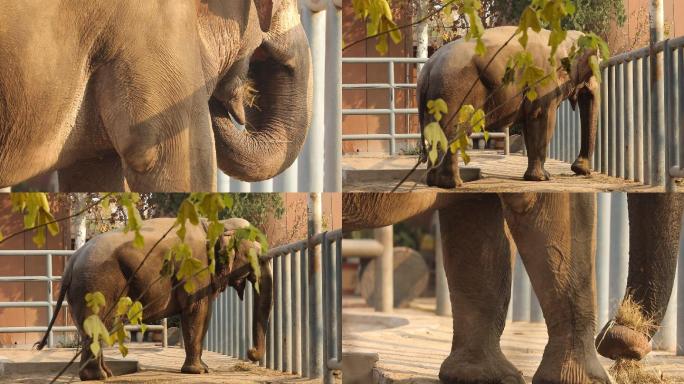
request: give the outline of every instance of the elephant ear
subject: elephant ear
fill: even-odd
[[[273,17],[275,13],[279,8],[281,0],[254,0],[254,2],[257,12],[261,29],[264,32],[268,32],[270,29]]]

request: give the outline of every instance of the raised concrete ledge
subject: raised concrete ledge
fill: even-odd
[[[19,375],[52,373],[56,374],[63,369],[69,360],[61,361],[40,361],[16,362],[4,359],[0,361],[0,375]],[[139,372],[139,365],[137,360],[114,360],[106,359],[107,366],[115,376],[117,376]],[[77,374],[79,363],[78,358],[69,368],[65,373],[72,374]]]

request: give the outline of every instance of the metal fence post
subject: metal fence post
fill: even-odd
[[[644,107],[643,118],[644,124],[643,128],[644,142],[644,156],[643,154],[644,162],[644,184],[652,185],[653,181],[652,136],[651,105],[652,101],[651,94],[650,71],[650,61],[648,57],[642,58],[643,68],[642,76],[643,82],[643,109]]]
[[[310,377],[317,378],[323,376],[323,369],[324,347],[323,343],[324,329],[323,325],[322,262],[322,254],[321,245],[317,245],[312,248],[311,259],[309,288],[310,300],[310,312],[309,316],[311,327]],[[322,226],[322,205],[320,193],[310,193],[310,207],[311,215],[309,221],[309,237],[321,232]]]
[[[283,276],[281,273],[282,267],[282,257],[277,257],[273,259],[273,270],[274,280],[273,285],[274,289],[274,314],[273,318],[274,330],[274,343],[273,347],[274,351],[274,368],[279,371],[283,369],[282,351],[283,351],[282,339],[283,331],[283,292],[281,288]]]
[[[293,372],[295,373],[302,374],[302,329],[303,325],[302,320],[302,294],[301,261],[305,250],[300,250],[293,254],[291,260],[292,280],[293,286],[292,290],[293,294],[293,322],[292,326],[293,338]]]
[[[609,101],[608,98],[609,68],[603,68],[602,72],[601,93],[601,128],[600,132],[601,138],[601,143],[600,147],[596,147],[600,150],[600,172],[606,174],[608,173],[608,159],[609,155],[608,151],[609,143],[609,110],[608,105]]]
[[[626,285],[628,268],[629,250],[628,211],[626,196],[625,192],[613,192],[611,199],[611,246],[610,274],[609,305],[613,310],[619,306],[623,297]]]
[[[665,135],[664,148],[665,154],[664,169],[665,185],[668,192],[674,192],[674,181],[669,172],[673,157],[674,134],[675,118],[675,105],[674,86],[673,82],[676,77],[673,64],[674,60],[673,53],[667,40],[664,46],[664,77],[662,82],[664,83],[664,103],[665,117],[664,121],[665,125]]]
[[[283,330],[283,370],[287,372],[293,372],[293,361],[292,354],[293,348],[292,309],[292,279],[291,258],[293,257],[292,252],[281,256],[283,259],[281,264],[282,270],[281,274],[283,283],[282,292],[283,302],[282,307],[284,314],[282,326]]]
[[[530,319],[530,291],[531,293],[530,281],[525,270],[525,268],[521,258],[518,252],[516,252],[514,271],[513,294],[513,321],[519,321],[528,322]]]
[[[47,316],[48,319],[52,319],[54,313],[53,300],[53,292],[52,259],[52,254],[46,253],[46,258],[47,296],[48,305],[47,307],[48,311]],[[51,330],[48,337],[48,348],[54,348],[54,332]]]
[[[610,291],[610,247],[611,243],[610,239],[611,231],[611,193],[598,193],[597,200],[597,235],[596,258],[595,262],[596,268],[597,310],[598,323],[599,327],[606,323],[610,317],[609,293]]]
[[[612,64],[609,68],[608,86],[609,94],[608,106],[609,111],[608,122],[608,138],[607,142],[608,148],[608,175],[612,176],[616,176],[616,162],[617,158],[616,153],[616,107],[616,66]]]
[[[664,109],[664,66],[663,53],[656,53],[656,43],[663,39],[664,11],[662,0],[651,0],[649,13],[650,17],[650,81],[652,93],[651,106],[652,153],[653,161],[652,179],[653,179],[652,185],[661,186],[665,186],[666,169],[666,137]],[[666,43],[665,49],[669,49]]]
[[[624,107],[624,113],[623,117],[625,128],[625,134],[623,137],[624,143],[623,147],[624,157],[624,177],[630,180],[634,179],[634,121],[633,74],[633,66],[632,61],[625,62],[624,75],[624,90],[625,92],[623,101]]]
[[[326,59],[325,126],[325,169],[324,176],[325,180],[324,187],[326,192],[342,192],[341,158],[342,138],[342,113],[341,109],[342,91],[341,85],[342,79],[342,49],[341,45],[342,39],[342,21],[341,0],[336,5],[334,0],[329,0],[327,12]]]
[[[626,84],[625,83],[625,64],[623,63],[617,65],[616,72],[616,78],[617,88],[616,93],[617,97],[616,99],[617,105],[616,118],[617,126],[615,148],[616,146],[616,176],[620,178],[625,178],[625,155],[624,151],[625,147],[625,100],[624,100]]]
[[[393,304],[394,300],[393,293],[393,226],[387,226],[375,230],[376,240],[383,245],[383,253],[381,257],[376,260],[375,269],[375,287],[374,291],[375,301],[375,310],[380,312],[389,313],[393,311]]]
[[[434,241],[435,263],[435,282],[436,304],[436,314],[439,316],[451,316],[452,314],[449,291],[444,265],[443,244],[442,246],[441,229],[439,215],[439,211],[435,211],[433,215],[433,227],[435,242]]]
[[[636,181],[643,182],[644,180],[644,168],[643,164],[644,160],[644,120],[643,122],[644,115],[643,80],[643,59],[636,59],[633,68],[633,88],[634,102],[633,107],[635,112],[634,121],[635,131],[634,158],[635,174],[634,176]]]

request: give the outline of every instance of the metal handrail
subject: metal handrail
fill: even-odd
[[[331,382],[333,369],[340,369],[342,352],[341,319],[341,247],[342,230],[318,233],[310,238],[274,248],[260,258],[271,262],[273,273],[273,311],[266,338],[266,354],[259,364],[270,369],[294,373],[311,378],[323,377],[326,382]],[[249,281],[244,291],[244,301],[240,300],[235,290],[227,289],[213,302],[212,315],[204,343],[205,349],[245,360],[248,347],[252,346],[253,293]],[[314,314],[322,315],[322,328],[317,328]],[[317,246],[321,251],[321,261],[315,260]]]
[[[0,250],[0,258],[14,256],[46,256],[46,274],[42,276],[0,276],[0,282],[45,282],[47,287],[46,291],[48,300],[40,301],[22,301],[0,302],[0,308],[38,308],[47,307],[48,311],[47,318],[48,322],[52,319],[57,302],[53,300],[53,282],[61,281],[61,276],[54,276],[52,273],[52,258],[55,256],[70,257],[75,251],[73,250]],[[49,328],[47,326],[22,326],[0,327],[0,333],[46,332]],[[77,332],[76,326],[53,326],[48,337],[48,347],[51,348],[55,346],[54,337],[54,332]],[[153,331],[162,331],[164,336],[162,342],[164,347],[167,345],[166,340],[166,323],[165,319],[161,325],[147,325],[146,328]],[[128,325],[124,328],[128,331],[140,331],[142,326],[136,325]],[[68,302],[64,301],[62,307],[68,307]]]

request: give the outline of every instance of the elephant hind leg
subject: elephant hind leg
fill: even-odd
[[[525,144],[527,149],[528,167],[524,175],[524,180],[531,181],[546,181],[551,179],[551,175],[544,168],[547,152],[549,142],[556,123],[556,105],[553,105],[535,115],[528,117],[526,120],[523,128]]]
[[[544,352],[541,363],[533,378],[533,384],[549,383],[560,384],[610,383],[609,378],[599,361],[593,344],[595,312],[595,288],[593,258],[595,246],[596,195],[592,194],[569,194],[548,193],[544,194],[518,194],[502,195],[505,216],[541,306],[547,325],[549,340]]]
[[[484,194],[464,204],[440,211],[440,216],[445,257],[444,262],[451,299],[454,332],[451,353],[441,365],[439,376],[444,383],[502,383],[523,384],[524,380],[520,371],[508,361],[501,351],[499,343],[504,327],[510,297],[512,246],[507,236],[499,199],[495,194]],[[478,228],[474,234],[472,228]]]
[[[90,350],[91,339],[89,337],[82,335],[82,345],[81,362],[79,368],[79,377],[82,381],[99,380],[105,380],[111,375],[111,371],[106,371],[101,354],[98,358],[93,356]]]

